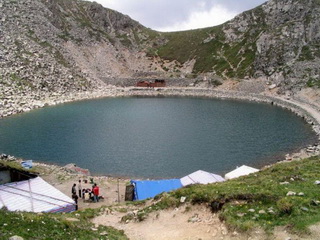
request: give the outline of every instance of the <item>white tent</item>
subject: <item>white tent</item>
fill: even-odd
[[[5,207],[10,211],[17,211],[40,212],[70,212],[75,210],[75,204],[73,200],[57,189],[39,177],[23,181],[7,183],[0,186],[0,208]]]
[[[219,175],[218,175],[200,170],[197,171],[192,173],[180,179],[181,182],[183,186],[184,186],[192,184],[206,184],[210,183],[221,182],[225,181],[224,178]]]
[[[253,168],[245,165],[241,165],[243,166],[239,167],[232,171],[226,174],[225,173],[225,178],[226,180],[236,178],[242,176],[248,175],[252,173],[258,172],[260,170],[255,168]]]

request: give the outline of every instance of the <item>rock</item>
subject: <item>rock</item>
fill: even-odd
[[[309,210],[309,209],[305,207],[301,207],[301,210],[308,212]]]
[[[8,155],[4,154],[1,154],[0,157],[1,160],[5,160],[8,159]]]
[[[199,214],[195,214],[195,215],[191,217],[191,218],[187,221],[192,223],[199,222],[201,221],[198,215]]]
[[[237,213],[238,218],[239,217],[242,217],[246,214],[244,213]]]
[[[101,236],[107,236],[108,234],[108,232],[104,231],[105,232],[101,232],[100,235]]]
[[[285,195],[288,196],[295,196],[296,194],[296,192],[290,191]]]
[[[284,182],[280,182],[280,185],[285,185],[290,184],[290,183],[286,181]]]
[[[311,203],[311,204],[315,206],[319,206],[320,205],[320,201],[316,200],[312,200]]]
[[[9,240],[23,240],[25,239],[19,236],[16,235],[11,237],[10,236]]]
[[[182,196],[180,199],[180,203],[184,203],[186,199],[186,197]]]
[[[269,90],[271,90],[277,87],[277,85],[275,84],[270,85],[269,88],[268,86]]]
[[[66,218],[65,220],[71,222],[79,222],[80,220],[76,218],[74,218],[68,217],[70,218]]]
[[[135,212],[133,211],[127,213],[127,216],[130,218],[132,218],[137,215],[138,211],[137,209]]]
[[[262,214],[266,214],[266,211],[264,210],[259,210],[259,212],[257,213]]]
[[[269,209],[268,212],[268,213],[272,214],[276,214],[275,213],[273,209]]]
[[[305,194],[303,192],[299,192],[298,195],[299,196],[304,196]]]
[[[316,180],[314,183],[314,184],[319,185],[320,185],[320,180]]]
[[[84,169],[76,166],[77,165],[73,163],[69,163],[71,164],[67,164],[67,165],[63,167],[71,173],[76,174],[84,175],[85,176],[90,176],[90,173],[88,169]]]
[[[251,213],[255,212],[255,209],[249,209],[248,212],[253,212]]]

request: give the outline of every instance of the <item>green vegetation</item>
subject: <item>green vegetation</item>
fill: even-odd
[[[10,80],[14,83],[20,88],[23,89],[24,87],[28,87],[33,88],[33,86],[31,82],[25,79],[23,79],[15,73],[11,73],[13,74],[10,74]]]
[[[120,34],[122,35],[118,35],[117,37],[124,46],[128,48],[132,45],[132,43],[127,34]]]
[[[101,209],[88,209],[84,211],[79,211],[75,213],[63,214],[57,214],[40,213],[38,214],[22,212],[10,212],[4,209],[0,209],[0,224],[1,228],[0,239],[7,239],[12,236],[17,235],[27,239],[67,239],[65,240],[74,239],[85,239],[83,240],[98,239],[123,240],[129,239],[124,235],[123,231],[119,231],[111,227],[98,226],[96,229],[90,221],[90,219],[99,214],[103,208]]]
[[[240,30],[238,27],[228,23],[218,26],[194,30],[177,32],[159,33],[160,34],[154,42],[153,46],[147,49],[148,56],[157,56],[170,61],[176,60],[182,64],[191,60],[195,60],[193,73],[197,74],[205,72],[215,72],[218,76],[233,78],[243,78],[246,76],[252,76],[254,69],[254,62],[256,58],[256,41],[262,31],[266,31],[268,27],[265,21],[265,13],[261,7],[256,8],[244,13],[246,19],[250,22],[251,26]],[[228,40],[226,35],[228,33]]]
[[[308,88],[309,87],[316,87],[320,88],[320,79],[313,78],[309,78],[309,79],[306,84]]]
[[[315,181],[320,180],[320,159],[318,156],[303,160],[276,164],[258,173],[217,184],[201,185],[194,185],[186,187],[169,194],[158,196],[159,200],[153,205],[140,211],[140,215],[139,219],[142,220],[152,211],[158,210],[171,207],[176,207],[180,205],[179,199],[184,196],[191,204],[207,204],[213,212],[218,212],[221,220],[224,220],[229,227],[244,231],[257,227],[261,227],[268,231],[277,226],[287,226],[293,231],[307,233],[307,227],[320,221],[320,186],[315,184]],[[290,191],[296,193],[291,196],[286,196]]]
[[[27,36],[32,40],[44,48],[46,48],[48,53],[54,57],[56,61],[65,67],[69,69],[70,65],[61,52],[57,49],[52,46],[49,42],[40,40],[37,36],[32,33],[34,32],[29,32]],[[60,38],[64,38],[68,36],[66,35],[60,35]],[[64,34],[66,34],[65,32]]]
[[[314,57],[312,52],[309,46],[303,46],[301,52],[301,53],[298,60],[301,61],[309,61],[314,60]]]
[[[212,28],[207,28],[188,31],[175,32],[171,33],[162,33],[164,38],[169,39],[166,45],[162,46],[158,49],[158,53],[160,57],[170,60],[177,60],[182,63],[192,59],[196,57],[202,57],[213,52],[212,50],[216,50],[220,48],[222,44],[218,41],[223,39],[223,35],[221,35],[221,27],[216,27]],[[208,38],[214,34],[215,41],[209,41],[206,43],[203,41]],[[206,59],[204,62],[208,60]]]
[[[176,60],[182,63],[192,59],[196,60],[193,72],[195,73],[210,72],[214,71],[219,75],[234,78],[242,78],[253,73],[253,63],[255,59],[255,55],[256,47],[254,43],[260,31],[254,32],[244,33],[243,40],[239,42],[227,43],[225,38],[225,34],[223,31],[223,25],[214,27],[187,31],[168,33],[162,33],[161,36],[167,40],[166,44],[148,49],[149,56],[159,55],[160,57],[171,61]]]

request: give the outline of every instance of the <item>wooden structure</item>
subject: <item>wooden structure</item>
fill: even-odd
[[[136,86],[139,87],[166,87],[166,81],[161,79],[155,79],[155,81],[153,82],[145,81],[141,81],[137,82]]]
[[[135,85],[138,87],[150,87],[150,82],[146,81],[140,81]]]
[[[161,80],[157,79],[153,82],[155,83],[150,83],[150,87],[166,87],[166,83],[165,80]]]

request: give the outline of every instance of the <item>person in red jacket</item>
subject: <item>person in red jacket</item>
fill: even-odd
[[[96,183],[95,185],[94,183],[93,192],[94,198],[94,202],[99,202],[99,188]]]

